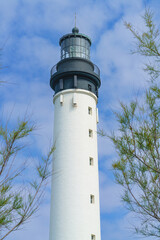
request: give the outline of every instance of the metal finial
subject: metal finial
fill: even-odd
[[[75,29],[76,27],[76,11],[75,13]]]
[[[72,33],[76,35],[77,34],[79,33],[79,30],[76,26],[76,11],[75,13],[75,27],[72,29]]]

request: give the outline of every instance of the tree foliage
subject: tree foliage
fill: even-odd
[[[131,30],[130,31],[133,35],[136,41],[135,42],[135,47],[136,48],[131,51],[133,53],[137,53],[143,56],[150,57],[147,59],[148,61],[145,65],[145,66],[144,70],[148,72],[151,77],[152,81],[159,77],[160,73],[160,34],[159,29],[156,24],[155,24],[153,19],[154,15],[152,11],[150,9],[146,9],[145,12],[144,16],[141,17],[143,18],[145,25],[146,31],[138,32],[131,23],[126,22],[124,23],[127,29]]]
[[[40,202],[44,192],[44,187],[45,187],[47,178],[49,177],[51,173],[49,167],[51,161],[51,157],[54,150],[54,145],[50,150],[47,156],[39,161],[38,165],[34,167],[36,171],[34,178],[29,183],[29,175],[34,173],[32,172],[26,175],[27,161],[25,162],[22,161],[21,164],[18,164],[18,154],[24,147],[24,141],[28,135],[30,135],[35,128],[36,127],[29,122],[30,121],[24,120],[18,122],[16,127],[12,130],[8,130],[7,127],[0,124],[0,240],[4,239],[12,232],[18,229],[36,212],[39,207]]]
[[[143,17],[145,25],[145,31],[139,32],[129,23],[125,22],[125,26],[131,31],[135,39],[136,47],[132,52],[137,53],[141,55],[146,56],[147,62],[144,70],[148,72],[149,76],[151,77],[151,81],[145,95],[143,103],[136,100],[127,105],[121,103],[121,111],[116,113],[116,118],[119,124],[119,131],[111,135],[110,138],[112,141],[118,154],[118,159],[113,164],[114,171],[117,183],[123,186],[124,189],[123,200],[129,210],[137,214],[137,217],[140,222],[135,228],[136,232],[145,236],[151,236],[157,239],[160,239],[160,87],[159,83],[160,71],[160,39],[159,30],[153,20],[153,14],[150,9],[147,9]]]
[[[39,159],[39,163],[32,163],[32,167],[30,167],[29,162],[29,157],[24,162],[21,152],[26,146],[26,141],[28,136],[31,136],[32,132],[35,130],[36,126],[26,119],[17,122],[15,126],[10,128],[8,122],[4,123],[1,116],[0,123],[0,240],[7,238],[9,234],[21,228],[30,218],[38,209],[42,200],[44,193],[45,187],[47,183],[48,178],[51,174],[50,168],[51,158],[55,148],[53,145],[46,156]]]

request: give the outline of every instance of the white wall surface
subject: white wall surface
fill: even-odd
[[[52,189],[51,209],[50,226],[50,240],[91,240],[91,234],[96,235],[96,240],[100,240],[100,222],[99,199],[98,161],[97,154],[97,112],[96,105],[97,99],[95,95],[89,91],[77,89],[72,89],[70,90],[65,90],[55,95],[54,100],[55,107],[54,112],[54,138],[56,149],[54,153],[53,164]],[[95,204],[90,204],[90,196],[91,194],[95,196]],[[94,165],[90,166],[89,161],[89,157],[94,158]],[[88,107],[92,107],[92,115],[88,115]],[[89,129],[93,130],[93,137],[89,137]],[[73,97],[75,102],[76,106],[73,106]]]

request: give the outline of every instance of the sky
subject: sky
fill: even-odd
[[[3,68],[0,73],[0,81],[7,81],[0,89],[0,105],[1,119],[5,120],[10,118],[10,125],[14,127],[18,119],[23,117],[26,113],[37,123],[38,127],[36,134],[29,138],[33,157],[37,158],[40,153],[45,154],[53,137],[53,121],[54,115],[53,96],[53,92],[49,85],[51,67],[57,63],[60,59],[60,55],[59,38],[70,32],[74,26],[75,16],[75,11],[77,15],[77,26],[81,32],[87,35],[92,39],[91,56],[91,61],[99,67],[101,72],[101,87],[99,91],[99,95],[98,104],[100,121],[98,127],[103,128],[105,132],[116,131],[117,127],[113,112],[120,109],[119,101],[127,103],[131,100],[143,95],[144,90],[147,85],[148,77],[143,70],[146,59],[129,53],[134,46],[134,40],[132,34],[124,27],[124,21],[132,22],[139,32],[144,30],[144,25],[142,17],[146,6],[150,7],[155,13],[155,21],[159,24],[160,17],[158,13],[160,6],[159,0],[57,0],[0,0],[0,24],[1,28],[0,43],[2,50],[0,61]],[[142,239],[134,234],[133,229],[133,224],[140,222],[132,214],[126,210],[121,200],[122,190],[120,186],[115,183],[112,168],[112,163],[116,156],[114,148],[110,141],[106,138],[98,137],[98,144],[100,189],[101,217],[101,230],[102,240],[131,240]],[[50,183],[46,189],[44,200],[37,214],[20,230],[8,236],[7,240],[26,240],[30,239],[39,240],[49,239],[49,224],[50,196]]]

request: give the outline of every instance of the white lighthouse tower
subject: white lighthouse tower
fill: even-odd
[[[60,39],[59,43],[61,47],[61,60],[52,68],[51,73],[50,86],[56,92],[53,99],[54,107],[54,139],[56,148],[54,153],[53,162],[52,188],[50,222],[50,240],[100,240],[100,221],[99,198],[98,158],[97,155],[97,131],[98,113],[97,106],[98,89],[100,86],[100,73],[98,67],[90,61],[90,51],[91,41],[86,35],[79,33],[79,29],[75,27],[70,34],[65,35]]]

